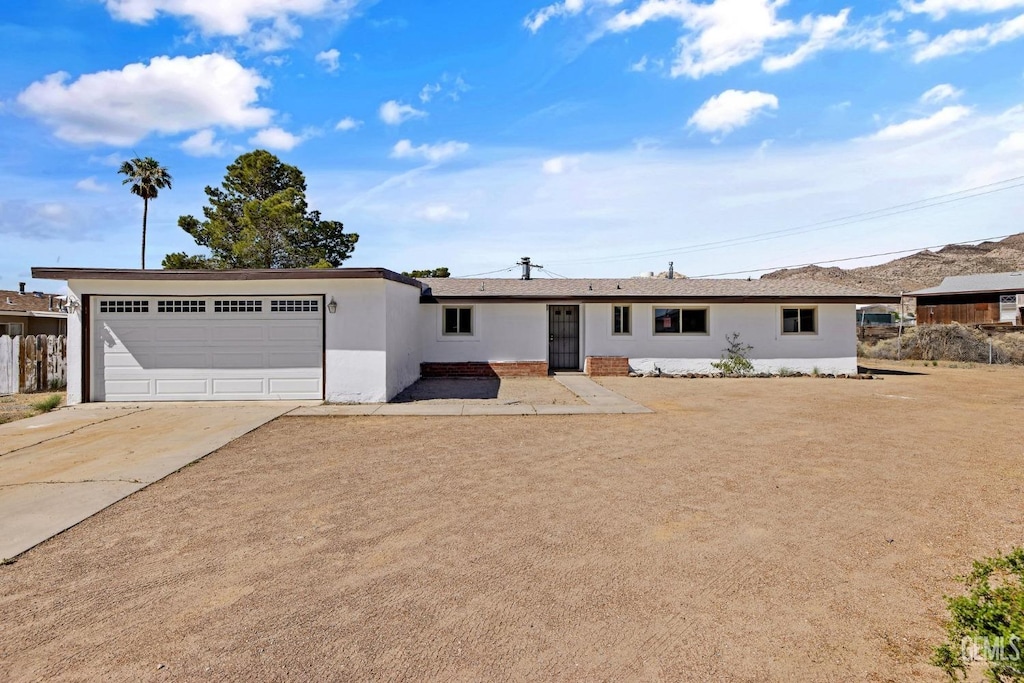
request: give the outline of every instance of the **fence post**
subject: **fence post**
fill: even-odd
[[[0,336],[0,395],[5,395],[12,394],[17,392],[17,373],[15,369],[14,358],[12,347],[13,340],[11,336]]]

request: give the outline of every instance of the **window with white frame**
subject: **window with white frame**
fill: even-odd
[[[445,306],[442,310],[442,331],[444,335],[457,336],[469,336],[473,334],[473,307],[469,306],[460,307],[456,306]]]
[[[708,308],[656,307],[654,311],[654,324],[653,331],[654,335],[691,334],[705,335],[709,333],[708,321]]]
[[[791,307],[793,308],[782,308],[782,334],[817,334],[817,307]]]
[[[631,305],[615,305],[613,308],[613,328],[612,333],[615,335],[631,335]]]
[[[0,336],[24,336],[24,323],[0,323]]]

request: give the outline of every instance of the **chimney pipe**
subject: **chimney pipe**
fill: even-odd
[[[671,279],[670,280],[674,279],[674,264],[673,262],[669,262],[668,274],[667,279]]]
[[[522,271],[521,280],[531,280],[531,268],[535,267],[538,268],[544,268],[541,265],[532,263],[530,257],[522,257],[520,261],[516,264],[522,266]]]
[[[25,294],[26,284],[25,282],[19,282],[19,293],[21,294]]]

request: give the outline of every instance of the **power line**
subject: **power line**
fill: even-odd
[[[555,277],[565,279],[571,279],[568,277],[554,272],[549,269],[541,267],[536,267],[534,268]]]
[[[799,268],[823,264],[829,264],[853,261],[876,257],[889,256],[900,254],[911,253],[951,246],[959,246],[972,244],[980,242],[1004,239],[1018,233],[976,239],[960,242],[878,253],[860,256],[818,261],[800,264],[765,267],[739,271],[726,272],[693,276],[688,276],[692,279],[718,277],[762,272],[793,268]]]
[[[765,241],[822,230],[831,229],[882,218],[894,216],[962,201],[1024,186],[1024,175],[949,193],[838,218],[820,221],[793,227],[722,240],[696,244],[678,248],[586,259],[578,259],[556,262],[566,264],[582,264],[637,260],[663,255],[696,252]]]
[[[518,267],[518,263],[509,267],[502,269],[486,272],[473,274],[452,276],[453,279],[460,278],[468,278],[507,272],[513,270]]]

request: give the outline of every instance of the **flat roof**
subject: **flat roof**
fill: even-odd
[[[968,294],[992,292],[1024,292],[1024,272],[1012,272],[951,276],[944,278],[940,285],[907,293],[908,296],[920,296],[958,294]]]
[[[786,279],[745,279],[633,278],[611,279],[606,278],[522,279],[422,278],[425,300],[468,299],[502,300],[567,299],[590,301],[621,300],[649,300],[654,301],[689,300],[750,303],[785,301],[833,303],[899,303],[900,297],[895,294],[873,293],[844,285],[810,280]]]
[[[253,281],[266,280],[313,279],[385,279],[420,288],[419,281],[388,269],[372,267],[362,268],[343,268],[261,269],[181,270],[152,269],[72,268],[46,267],[32,267],[32,277],[39,279],[65,280],[80,279],[137,281],[142,280],[177,281],[218,281],[241,280]]]

